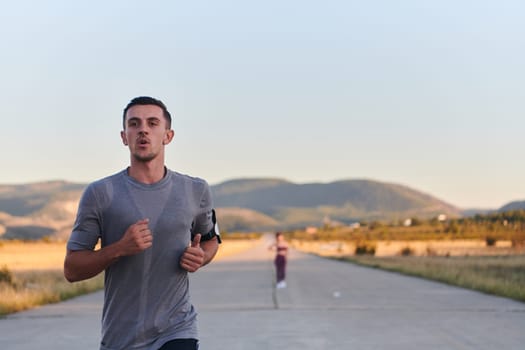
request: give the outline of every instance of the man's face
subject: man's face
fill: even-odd
[[[125,120],[125,128],[121,133],[123,143],[129,147],[131,154],[137,161],[147,162],[153,160],[159,155],[164,156],[164,145],[168,144],[173,137],[173,131],[167,128],[167,123],[163,115],[162,109],[155,105],[135,105],[128,109]]]

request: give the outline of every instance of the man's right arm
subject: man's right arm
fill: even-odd
[[[123,256],[134,255],[152,246],[152,235],[148,226],[149,220],[143,219],[130,226],[119,241],[95,251],[93,250],[68,250],[64,262],[64,276],[70,282],[80,281],[91,278],[103,271],[109,266]]]
[[[64,265],[64,277],[70,282],[75,282],[80,281],[94,277],[104,270],[114,262],[117,261],[120,256],[117,243],[116,243],[106,247],[95,251],[89,250],[79,250],[77,251],[67,250]]]

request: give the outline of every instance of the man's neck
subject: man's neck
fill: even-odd
[[[140,163],[132,162],[131,166],[128,169],[128,175],[137,181],[146,184],[153,184],[159,182],[166,175],[167,169],[163,164],[155,165],[150,162]]]

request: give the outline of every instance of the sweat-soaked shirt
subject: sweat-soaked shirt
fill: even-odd
[[[180,338],[198,338],[195,310],[190,300],[188,273],[179,266],[180,257],[190,242],[192,233],[208,233],[212,228],[212,201],[209,185],[203,180],[168,170],[162,181],[150,185],[141,183],[128,176],[127,169],[116,174],[94,182],[86,188],[80,201],[76,220],[67,246],[68,250],[94,250],[100,237],[102,247],[115,243],[122,237],[129,226],[147,217],[153,237],[153,246],[136,255],[122,257],[105,270],[105,286],[102,328],[101,350],[133,349],[150,350],[157,349],[170,340]]]

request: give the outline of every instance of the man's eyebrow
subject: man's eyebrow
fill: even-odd
[[[138,117],[136,117],[130,116],[127,121],[129,122],[134,121],[141,121],[142,119]],[[150,116],[152,117],[147,117],[146,120],[149,121],[156,120],[160,121],[162,119],[156,116]]]

